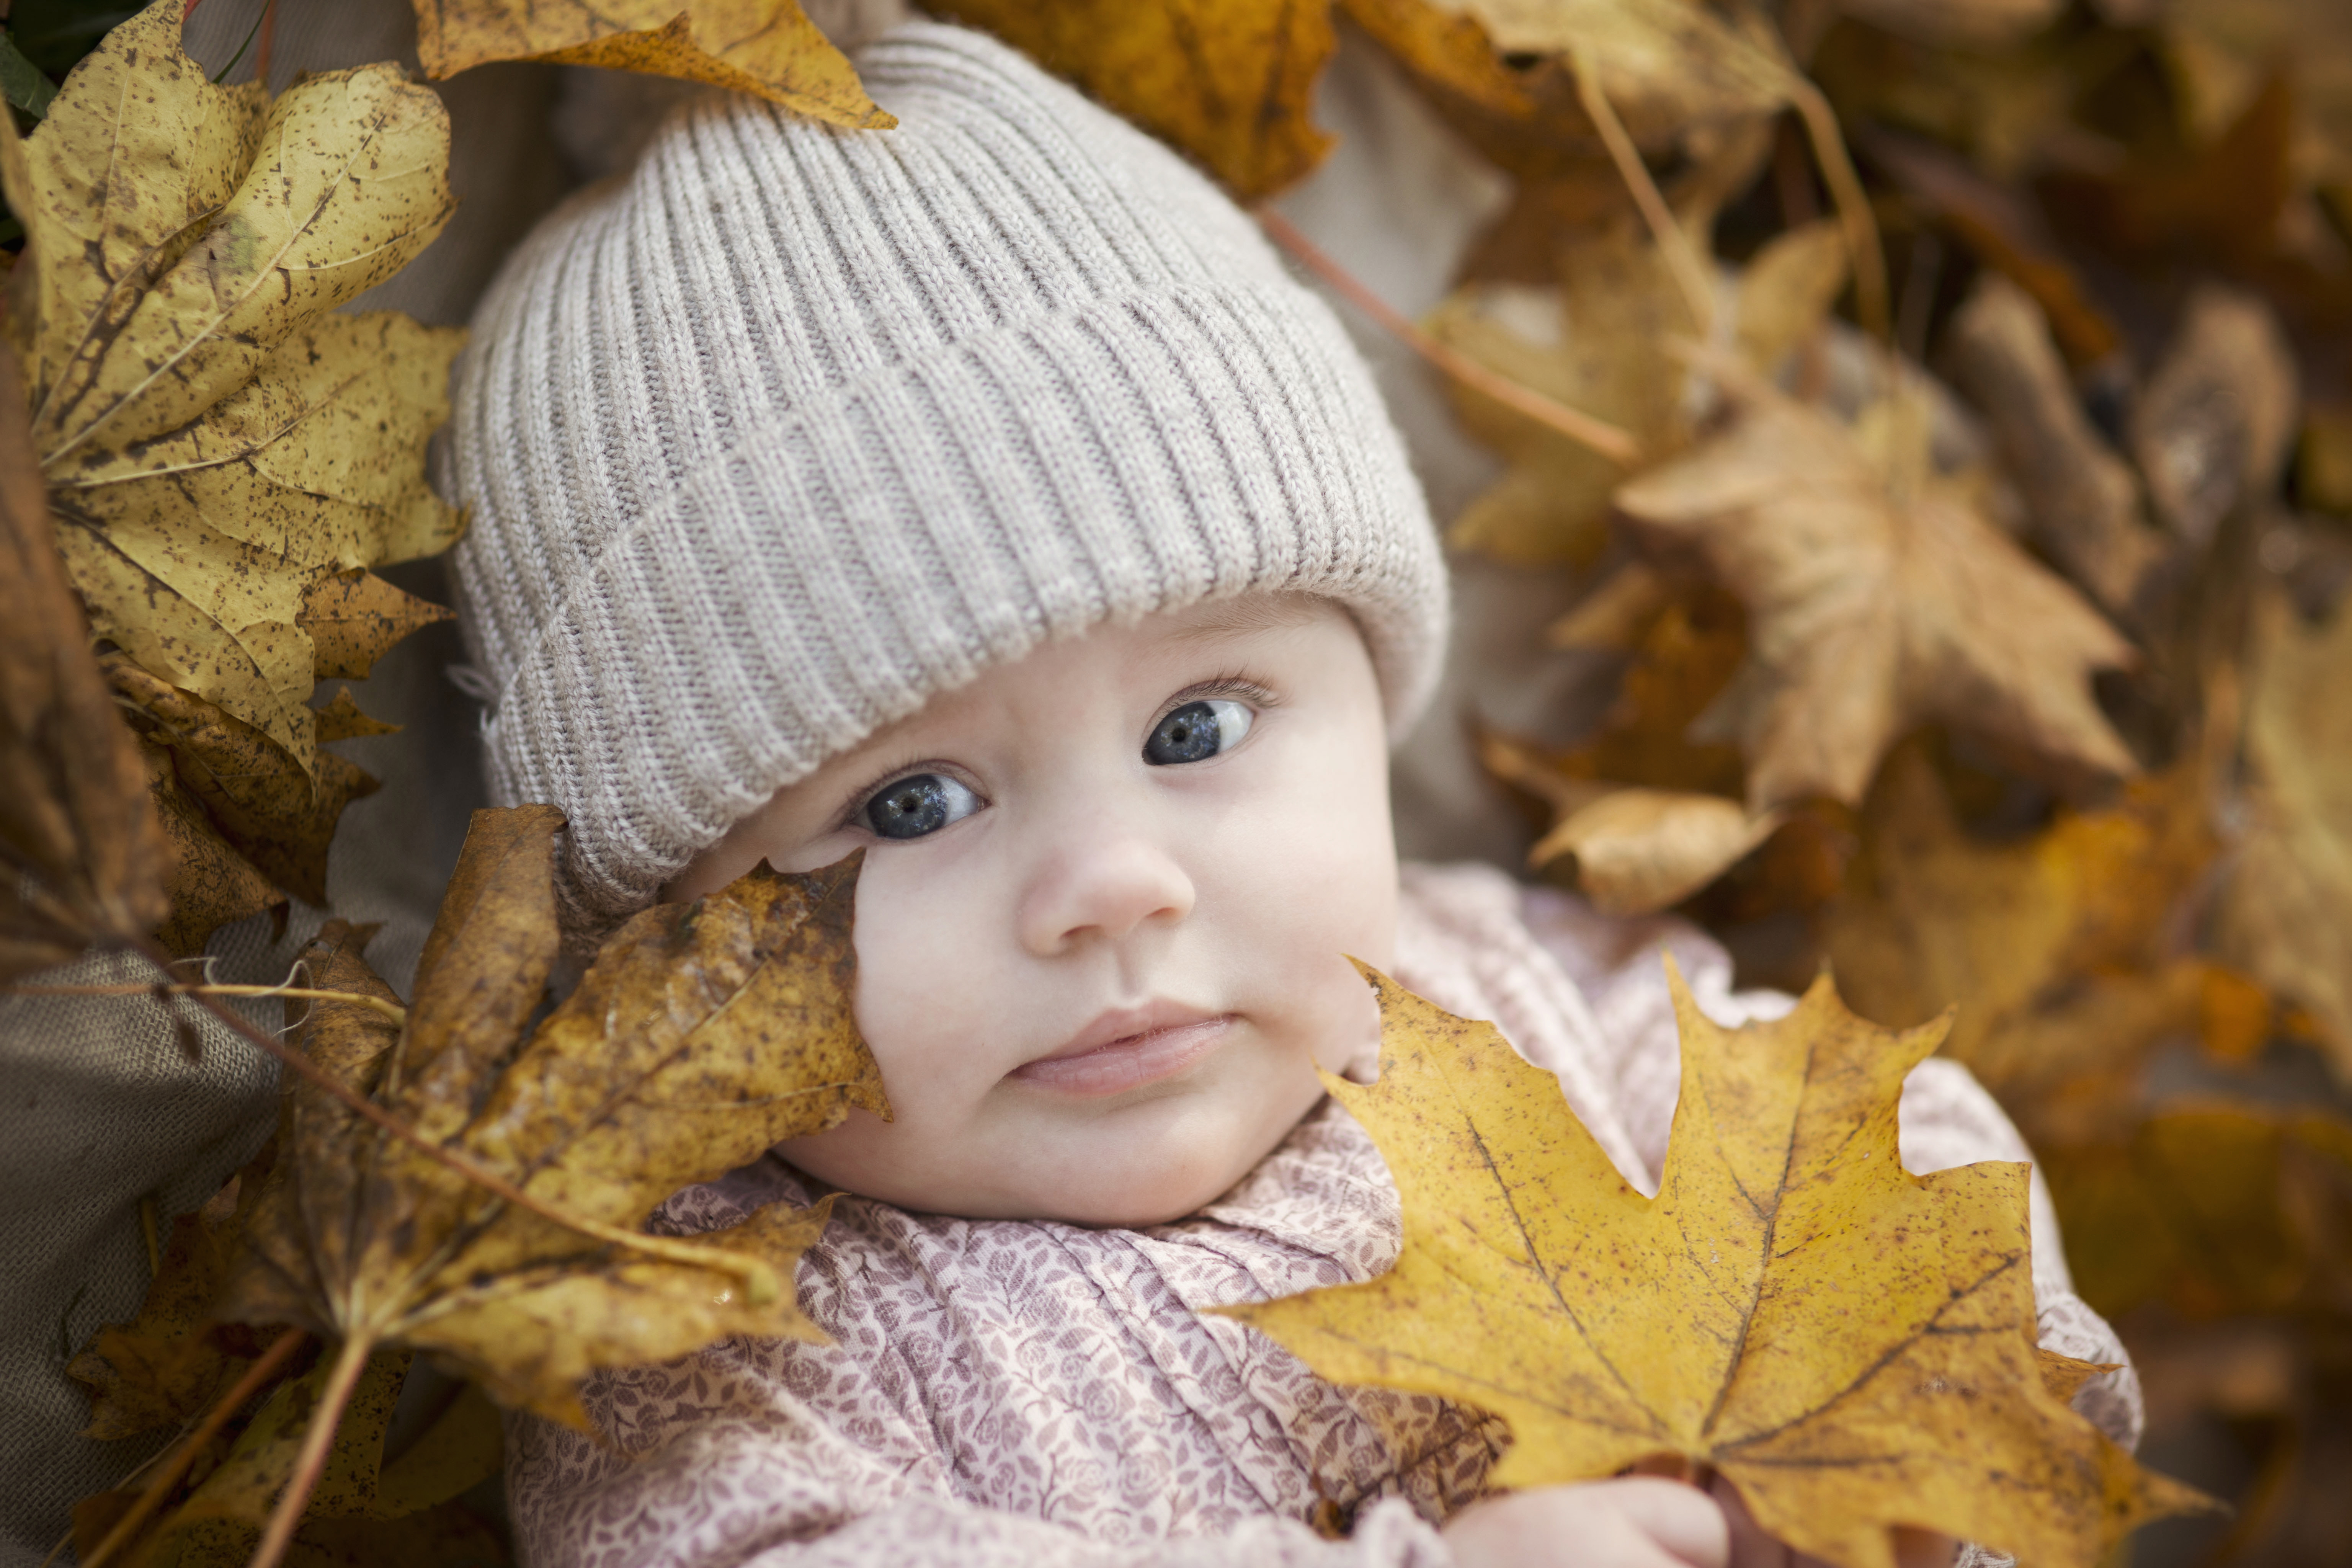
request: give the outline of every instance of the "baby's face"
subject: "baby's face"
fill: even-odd
[[[1181,1216],[1219,1194],[1273,1148],[1320,1095],[1315,1065],[1339,1068],[1377,1036],[1371,995],[1341,955],[1388,963],[1398,903],[1381,704],[1368,653],[1346,613],[1323,600],[1262,595],[1153,616],[1130,628],[1104,627],[992,669],[782,793],[694,863],[669,891],[687,899],[714,890],[765,858],[781,870],[811,869],[866,848],[856,898],[857,1020],[880,1066],[896,1121],[856,1110],[842,1127],[782,1146],[786,1157],[821,1181],[920,1212],[1135,1226]]]

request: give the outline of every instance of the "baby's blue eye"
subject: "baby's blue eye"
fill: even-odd
[[[1159,721],[1143,748],[1146,762],[1157,766],[1203,761],[1240,742],[1249,732],[1255,715],[1243,702],[1213,699],[1185,703]]]
[[[862,813],[868,826],[881,837],[908,840],[926,836],[979,811],[983,802],[968,787],[952,777],[936,773],[920,773],[903,777],[884,787],[869,799]]]

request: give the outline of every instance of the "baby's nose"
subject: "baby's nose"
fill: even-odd
[[[1137,837],[1123,837],[1108,841],[1068,847],[1041,868],[1026,891],[1018,918],[1020,938],[1025,949],[1038,957],[1053,957],[1091,939],[1118,942],[1151,921],[1179,921],[1191,913],[1195,897],[1192,882],[1172,856],[1160,846]]]

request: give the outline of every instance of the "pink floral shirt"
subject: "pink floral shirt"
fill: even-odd
[[[1198,1309],[1370,1279],[1391,1267],[1400,1246],[1399,1200],[1378,1152],[1352,1119],[1328,1101],[1232,1192],[1192,1218],[1138,1231],[938,1217],[848,1198],[799,1270],[800,1303],[835,1344],[732,1340],[677,1363],[598,1375],[584,1394],[606,1443],[530,1418],[513,1425],[508,1485],[519,1543],[531,1568],[596,1564],[1064,1568],[1229,1564],[1435,1568],[1451,1562],[1435,1525],[1475,1496],[1506,1434],[1491,1418],[1438,1399],[1323,1384],[1280,1346]],[[1631,1180],[1654,1192],[1679,1081],[1676,1037],[1658,953],[1671,948],[1709,1015],[1727,1024],[1785,1011],[1786,996],[1730,991],[1728,959],[1707,939],[1678,921],[1607,921],[1572,898],[1467,868],[1408,868],[1396,977],[1452,1013],[1494,1019],[1523,1056],[1558,1074],[1570,1105]],[[2013,1127],[1961,1067],[1937,1059],[1916,1069],[1901,1108],[1905,1164],[1916,1172],[2026,1154]],[[2073,1292],[2037,1176],[2034,1269],[2043,1343],[2087,1360],[2125,1362],[2115,1335]],[[673,1198],[660,1218],[684,1233],[733,1224],[763,1204],[811,1198],[798,1173],[772,1158]],[[2076,1404],[2122,1442],[2137,1440],[2138,1389],[2129,1368],[2094,1381]]]

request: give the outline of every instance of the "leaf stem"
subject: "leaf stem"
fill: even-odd
[[[1661,252],[1702,336],[1712,342],[1717,322],[1716,294],[1707,272],[1681,222],[1671,209],[1601,88],[1597,62],[1589,48],[1579,48],[1571,55],[1580,102],[1591,121]]]
[[[21,985],[0,986],[0,994],[103,996],[110,995],[205,995],[257,997],[286,997],[341,1002],[372,1009],[396,1025],[405,1025],[406,1010],[396,1004],[368,994],[276,985],[199,983],[163,983],[152,984]]]
[[[248,1568],[275,1568],[287,1550],[326,1463],[344,1410],[374,1345],[367,1336],[356,1334],[344,1341],[316,1407],[311,1412],[288,1486],[274,1508]]]
[[[132,1506],[82,1562],[82,1568],[101,1568],[140,1530],[223,1426],[284,1367],[309,1335],[302,1330],[288,1327],[207,1413],[199,1426],[177,1447],[152,1478]]]
[[[411,1145],[420,1152],[500,1198],[560,1226],[602,1242],[683,1265],[726,1274],[741,1281],[751,1305],[762,1306],[782,1297],[783,1289],[773,1267],[763,1260],[721,1249],[603,1224],[540,1199],[458,1151],[428,1139],[406,1122],[327,1074],[299,1052],[271,1037],[208,994],[206,987],[190,986],[177,991],[204,1007],[237,1034],[351,1110]],[[139,949],[154,963],[168,963],[168,957],[151,942]],[[284,994],[278,988],[262,988],[271,994]]]
[[[1271,208],[1259,208],[1255,216],[1272,239],[1344,299],[1440,371],[1475,391],[1622,466],[1632,468],[1642,461],[1642,448],[1633,432],[1559,402],[1492,370],[1429,334],[1372,292]]]
[[[1885,261],[1870,202],[1848,153],[1833,110],[1811,79],[1791,69],[1788,88],[1790,100],[1806,129],[1819,166],[1838,209],[1853,268],[1857,317],[1864,331],[1883,342],[1890,340],[1892,329]]]

